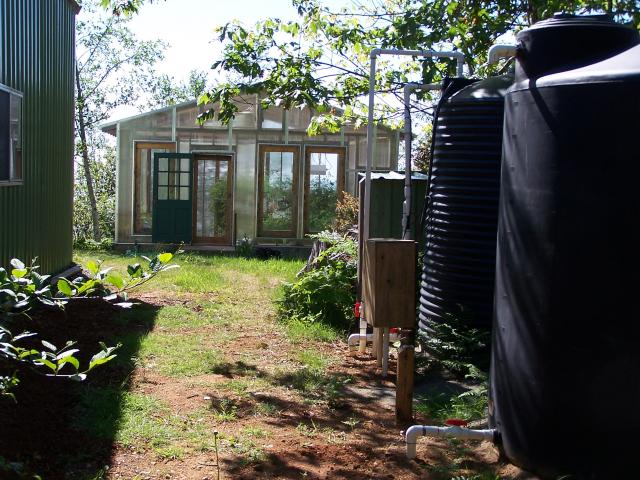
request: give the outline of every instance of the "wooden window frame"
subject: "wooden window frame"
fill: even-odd
[[[193,173],[193,181],[192,196],[193,200],[192,217],[192,235],[193,243],[201,244],[220,245],[232,245],[233,237],[233,210],[234,164],[234,155],[230,153],[229,154],[217,153],[193,153],[192,167]],[[197,203],[198,181],[197,162],[203,160],[228,161],[227,182],[227,194],[226,199],[227,203],[226,216],[227,228],[225,237],[201,237],[196,235],[197,225]]]
[[[304,234],[317,233],[309,231],[309,214],[310,174],[310,159],[312,153],[334,153],[339,155],[338,160],[337,175],[338,179],[337,190],[337,198],[340,200],[344,191],[345,185],[345,164],[347,152],[347,148],[343,146],[333,146],[309,145],[305,147],[305,163],[304,186],[304,201],[303,205],[304,213]]]
[[[176,146],[175,142],[158,142],[134,141],[133,174],[132,203],[132,235],[137,236],[148,236],[152,235],[153,227],[149,233],[141,233],[137,226],[137,213],[139,209],[139,199],[137,193],[138,190],[137,185],[140,160],[140,150],[145,149],[149,150],[158,149],[168,150],[168,153],[176,153]],[[150,172],[147,186],[151,208],[152,219],[153,217],[153,177]],[[154,165],[153,155],[151,155],[149,172],[153,171]]]
[[[287,145],[259,144],[258,179],[257,216],[257,236],[260,238],[297,238],[298,212],[298,203],[299,195],[298,191],[299,179],[299,171],[300,145]],[[263,227],[263,218],[264,214],[263,209],[264,183],[264,162],[265,154],[269,152],[289,152],[293,153],[292,190],[292,222],[291,229],[286,231],[281,231],[265,230]]]

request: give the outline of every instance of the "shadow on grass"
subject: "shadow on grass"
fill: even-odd
[[[47,480],[68,479],[102,479],[114,451],[123,400],[129,388],[132,374],[136,366],[135,359],[143,339],[153,327],[159,308],[142,302],[129,310],[121,310],[103,301],[90,300],[69,303],[65,312],[51,311],[38,311],[15,327],[15,331],[27,330],[40,332],[36,339],[45,339],[57,345],[63,344],[68,339],[76,340],[81,353],[81,364],[86,365],[91,355],[99,350],[98,342],[102,341],[108,345],[123,344],[113,361],[92,372],[86,382],[80,383],[45,377],[29,372],[21,373],[21,383],[15,392],[17,403],[3,402],[0,406],[0,457],[17,465],[16,469],[32,474],[37,473]],[[33,478],[30,476],[12,475],[0,470],[0,478]]]

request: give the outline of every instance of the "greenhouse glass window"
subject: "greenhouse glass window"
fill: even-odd
[[[133,233],[140,235],[152,235],[152,215],[153,199],[152,195],[153,187],[153,159],[155,153],[168,153],[176,151],[173,143],[150,143],[136,142],[135,147],[134,174],[134,218]]]
[[[297,228],[298,179],[299,147],[291,145],[260,145],[260,153],[258,187],[259,192],[258,211],[258,237],[295,237]]]
[[[304,209],[305,233],[315,233],[325,230],[330,229],[335,219],[336,205],[344,189],[345,167],[345,156],[346,152],[344,147],[307,146],[305,150],[305,178]]]
[[[0,184],[7,182],[8,183],[21,182],[23,177],[22,166],[22,93],[0,84]]]

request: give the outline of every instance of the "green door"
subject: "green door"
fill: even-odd
[[[153,242],[169,243],[186,242],[192,242],[192,155],[186,154],[157,152],[154,156],[153,213],[153,221],[152,234]]]

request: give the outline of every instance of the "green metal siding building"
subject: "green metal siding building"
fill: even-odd
[[[6,266],[13,256],[28,262],[36,257],[43,273],[58,273],[72,264],[72,226],[73,190],[75,18],[80,6],[73,0],[1,0],[0,5],[0,266]]]

